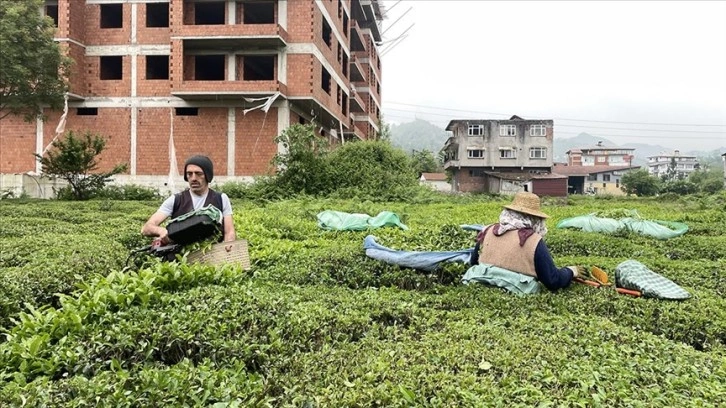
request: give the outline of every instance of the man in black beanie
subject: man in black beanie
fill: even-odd
[[[188,182],[189,188],[166,199],[159,208],[144,225],[141,231],[142,235],[160,238],[162,246],[169,243],[168,234],[166,228],[160,226],[168,217],[175,218],[210,204],[215,206],[222,212],[223,218],[222,228],[224,242],[236,241],[236,234],[233,222],[231,202],[226,194],[217,192],[209,188],[209,184],[212,180],[214,175],[212,162],[207,156],[195,155],[186,160],[184,167],[184,180]]]

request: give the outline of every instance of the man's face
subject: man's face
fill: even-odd
[[[189,185],[191,192],[192,192],[198,195],[202,195],[207,191],[208,185],[202,168],[196,165],[191,164],[186,167],[186,175]]]

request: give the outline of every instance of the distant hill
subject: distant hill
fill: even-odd
[[[416,121],[390,126],[392,144],[402,149],[409,154],[414,150],[428,150],[433,152],[436,157],[449,136],[445,130],[425,120],[418,119]],[[618,145],[603,137],[597,137],[584,132],[572,138],[565,138],[555,137],[553,144],[555,161],[563,162],[567,159],[566,152],[574,148],[589,147],[596,146],[598,142],[602,142],[604,146],[635,148],[633,165],[646,166],[647,158],[665,152],[673,152],[674,148],[660,145],[654,145],[639,143],[627,143],[623,145]],[[712,151],[680,151],[686,155],[690,155],[716,162],[720,159],[720,154],[726,152],[726,146]]]
[[[448,135],[446,131],[431,123],[424,120],[417,119],[415,121],[398,125],[393,125],[390,127],[391,143],[405,151],[407,154],[411,154],[413,150],[421,151],[426,150],[433,152],[435,157],[442,148],[448,137]]]

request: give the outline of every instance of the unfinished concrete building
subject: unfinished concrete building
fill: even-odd
[[[43,11],[57,23],[57,38],[75,62],[70,76],[65,130],[92,131],[107,137],[107,149],[102,155],[102,171],[120,162],[128,163],[128,172],[116,180],[161,187],[176,175],[186,156],[199,153],[209,155],[214,160],[216,181],[243,180],[270,172],[270,159],[281,149],[272,139],[293,123],[314,123],[317,131],[335,143],[374,137],[378,130],[381,104],[381,65],[378,48],[381,38],[382,6],[378,0],[46,0]],[[53,140],[64,112],[46,110],[47,121],[28,123],[19,117],[8,117],[0,121],[0,174],[37,174],[41,171],[32,153],[41,153]]]

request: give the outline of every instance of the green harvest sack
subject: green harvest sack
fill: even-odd
[[[668,239],[680,236],[686,233],[689,228],[685,223],[654,220],[646,220],[641,218],[637,211],[633,210],[614,210],[623,215],[628,215],[617,220],[612,218],[600,217],[596,213],[564,219],[557,224],[556,228],[567,228],[578,229],[587,232],[614,233],[620,230],[627,230],[632,231],[641,235],[649,236],[658,239]]]
[[[508,291],[519,295],[534,294],[539,293],[541,286],[535,277],[530,276],[518,273],[489,264],[478,264],[469,268],[461,280],[463,284],[476,283],[482,283],[506,289]]]
[[[381,212],[375,217],[365,214],[354,214],[330,210],[326,210],[317,214],[318,226],[323,229],[328,230],[337,230],[360,231],[388,226],[397,226],[408,231],[408,227],[402,223],[398,215],[392,212],[386,211]]]
[[[639,291],[646,297],[651,297],[660,299],[677,300],[682,300],[690,298],[690,294],[678,285],[666,278],[654,272],[640,262],[633,260],[628,260],[619,264],[615,270],[616,286]]]

